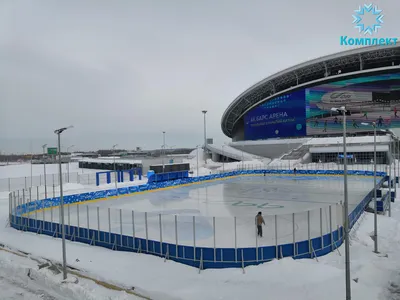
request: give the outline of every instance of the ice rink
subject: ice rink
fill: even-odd
[[[71,225],[144,238],[151,240],[190,245],[215,247],[249,247],[290,243],[320,236],[342,225],[342,207],[336,203],[343,201],[343,176],[296,176],[268,175],[266,176],[245,176],[162,190],[140,193],[119,198],[77,205],[67,206],[65,213],[66,223]],[[362,176],[348,176],[349,194],[349,212],[357,205],[373,187],[373,178]],[[59,209],[55,208],[47,211],[34,213],[30,217],[56,222],[59,220]],[[266,224],[263,238],[256,238],[255,216],[259,210],[263,213]]]

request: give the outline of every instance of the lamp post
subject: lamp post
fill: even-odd
[[[61,221],[62,243],[63,266],[63,280],[67,279],[66,260],[66,253],[65,236],[64,215],[64,202],[63,197],[62,176],[62,171],[61,150],[61,133],[66,130],[73,127],[74,126],[69,126],[67,127],[61,128],[54,131],[55,135],[56,133],[58,137],[58,150],[59,166],[59,170],[60,192],[60,199]]]
[[[113,148],[113,157],[114,173],[114,180],[115,184],[116,194],[118,196],[117,178],[116,166],[115,151],[115,147],[119,145],[118,144],[114,144],[112,148]]]
[[[198,150],[201,145],[196,145],[196,151],[197,165],[197,178],[199,175],[199,157]]]
[[[69,161],[68,159],[67,166],[67,173],[68,183],[70,182],[70,178],[69,165]],[[69,153],[69,149],[75,146],[76,145],[72,145],[68,147],[67,148],[67,153]]]
[[[351,289],[350,266],[350,253],[349,234],[348,199],[347,173],[347,162],[346,139],[346,110],[345,106],[340,108],[333,108],[330,110],[338,112],[343,114],[343,144],[344,166],[344,220],[345,255],[345,271],[346,293],[346,300],[351,300]]]
[[[391,217],[391,195],[392,181],[393,177],[391,176],[391,172],[392,160],[393,156],[392,154],[393,150],[392,141],[394,140],[392,134],[391,137],[390,144],[389,148],[390,158],[389,164],[390,162],[389,169],[389,179],[390,177],[389,184],[389,196],[390,194],[389,201],[389,217]],[[394,170],[393,168],[394,176],[394,182],[396,182],[396,165],[394,161]],[[394,183],[394,192],[396,195],[396,186]]]
[[[391,217],[391,193],[392,183],[391,166],[392,162],[391,161],[391,150],[390,150],[389,151],[390,155],[389,160],[389,186],[388,184],[389,188],[389,217]],[[389,145],[389,150],[390,148],[390,147]]]
[[[165,136],[166,132],[165,131],[161,132],[163,133],[163,142],[161,154],[162,158],[163,174],[164,173],[165,167],[164,159],[165,153]]]
[[[207,157],[206,153],[207,147],[206,130],[206,116],[207,110],[203,110],[202,112],[204,116],[204,153],[203,153],[205,164],[207,163]]]
[[[392,131],[388,129],[381,129],[382,132],[388,133],[390,134],[389,151],[389,186],[388,184],[389,190],[389,217],[391,217],[391,191],[392,183],[391,185],[392,178],[391,174],[392,156],[393,158],[392,151],[393,151],[392,144],[392,140],[394,140],[394,135]],[[396,182],[396,164],[394,160],[394,175],[395,179],[394,181]],[[396,189],[396,184],[394,185]]]
[[[377,219],[377,189],[376,191],[377,182],[376,173],[377,169],[377,165],[376,144],[376,124],[377,123],[374,122],[370,123],[360,123],[365,126],[368,126],[372,125],[374,130],[374,252],[379,254],[378,249],[378,240]]]
[[[42,145],[43,151],[43,156],[44,172],[44,179],[45,195],[45,199],[47,199],[47,191],[46,174],[46,167],[45,154],[45,150],[47,146],[47,144],[43,144],[45,145]]]

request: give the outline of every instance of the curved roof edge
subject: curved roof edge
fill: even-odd
[[[254,90],[259,87],[281,76],[286,75],[302,68],[306,68],[320,63],[326,62],[331,60],[338,59],[365,53],[372,52],[378,50],[382,50],[395,49],[400,48],[400,45],[396,45],[384,46],[379,45],[366,47],[361,47],[340,52],[319,57],[296,65],[285,69],[269,76],[258,82],[254,84],[243,92],[232,101],[224,112],[221,121],[221,126],[224,134],[228,136],[228,137],[232,137],[232,134],[227,131],[225,127],[228,115],[232,113],[232,109],[241,101],[243,97],[249,94]],[[296,89],[304,85],[311,83],[311,81],[295,86],[285,91],[280,91],[267,98],[272,98],[281,93]],[[352,72],[354,76],[354,74],[361,73],[360,71],[365,72],[372,72],[376,71],[382,68],[372,68],[374,69],[361,70],[357,72]],[[344,77],[350,75],[350,73],[344,73],[339,76],[332,76],[328,79],[340,77]],[[321,77],[320,81],[326,79],[326,77]],[[254,107],[253,103],[250,107]]]

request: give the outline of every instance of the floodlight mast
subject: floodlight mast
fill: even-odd
[[[343,106],[339,108],[331,108],[332,111],[338,112],[343,115],[343,145],[344,167],[344,225],[345,259],[345,271],[346,293],[346,300],[351,300],[351,289],[350,266],[350,258],[349,227],[348,201],[347,163],[346,138],[346,108]]]
[[[61,147],[61,133],[70,128],[73,128],[72,124],[71,126],[61,128],[54,131],[55,134],[57,134],[58,140],[58,148],[59,170],[59,174],[60,194],[60,198],[61,222],[62,244],[63,268],[63,280],[67,279],[66,258],[66,254],[65,233],[64,208],[63,192],[62,173]]]
[[[378,244],[377,215],[377,179],[376,175],[377,171],[377,163],[376,142],[376,122],[366,123],[368,122],[362,122],[361,125],[366,126],[372,126],[374,130],[374,237],[373,235],[374,243],[374,252],[379,254],[378,249]]]

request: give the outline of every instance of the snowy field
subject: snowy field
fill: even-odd
[[[16,190],[19,189],[44,185],[45,182],[44,177],[44,166],[41,164],[36,164],[22,163],[20,164],[11,164],[7,166],[0,166],[0,191]],[[63,182],[79,183],[86,184],[95,184],[95,172],[100,170],[84,169],[80,169],[77,162],[72,162],[68,164],[62,164]],[[46,184],[50,187],[59,185],[59,168],[58,164],[46,164]]]

